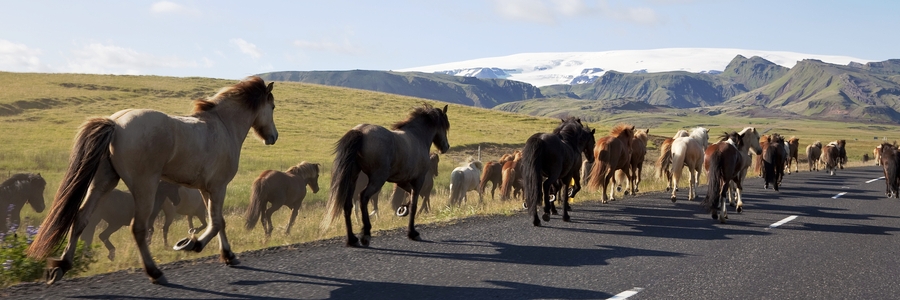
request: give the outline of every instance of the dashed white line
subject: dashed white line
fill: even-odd
[[[836,199],[848,193],[846,192],[842,192],[832,197],[832,199]]]
[[[875,179],[873,179],[869,180],[864,183],[868,183],[866,184],[871,183],[872,183],[872,182],[884,179],[886,178],[883,176]]]
[[[770,225],[769,228],[774,228],[782,225],[797,218],[796,214],[791,216],[787,217],[777,222]]]
[[[610,298],[607,299],[610,300],[621,300],[626,299],[634,295],[643,290],[643,288],[637,287],[635,287],[635,288],[622,292]]]

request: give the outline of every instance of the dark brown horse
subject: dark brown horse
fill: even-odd
[[[414,110],[407,119],[394,124],[391,131],[379,125],[361,124],[356,126],[339,139],[335,146],[335,157],[332,171],[331,196],[326,206],[327,211],[322,224],[323,229],[329,227],[334,219],[343,212],[347,237],[346,245],[355,247],[369,245],[371,238],[371,224],[368,214],[362,214],[363,225],[360,239],[354,236],[352,226],[352,194],[357,178],[361,172],[368,175],[369,181],[367,186],[360,195],[360,209],[367,212],[369,199],[387,182],[397,183],[400,188],[412,193],[412,200],[409,210],[410,214],[407,237],[419,241],[420,235],[415,229],[415,218],[418,200],[424,183],[428,178],[430,145],[434,144],[442,154],[450,148],[447,136],[450,126],[447,116],[447,106],[439,110],[427,104]]]
[[[837,141],[833,141],[826,145],[822,148],[822,152],[820,158],[825,167],[825,171],[829,172],[831,176],[833,176],[840,163],[841,158],[839,145]]]
[[[272,82],[267,85],[260,77],[250,77],[245,80],[220,90],[210,98],[195,100],[192,116],[173,117],[161,112],[147,109],[125,109],[107,117],[90,119],[82,125],[75,139],[67,170],[63,177],[49,213],[26,254],[33,259],[45,259],[63,240],[67,240],[65,251],[59,259],[48,261],[48,284],[60,279],[72,266],[77,242],[98,203],[122,180],[134,196],[135,211],[131,229],[146,273],[153,283],[166,283],[165,278],[155,262],[146,241],[157,188],[161,179],[201,190],[208,207],[211,224],[199,238],[193,236],[176,243],[176,250],[200,252],[214,238],[218,237],[220,259],[229,265],[238,263],[227,239],[223,210],[227,187],[237,173],[242,145],[251,129],[268,145],[276,143],[278,134],[273,118],[274,102]]]
[[[784,138],[777,134],[772,134],[764,147],[761,142],[761,144],[763,151],[762,155],[765,184],[763,188],[768,189],[770,184],[772,184],[775,191],[778,191],[783,177],[786,157],[784,149]]]
[[[304,161],[283,172],[272,170],[263,171],[254,181],[251,186],[251,196],[250,203],[245,214],[245,228],[251,230],[255,227],[256,221],[260,222],[267,237],[271,236],[274,227],[271,218],[272,214],[284,205],[291,209],[291,214],[284,234],[289,234],[306,195],[307,185],[313,193],[317,193],[319,189],[318,182],[320,165]]]
[[[717,219],[723,224],[727,218],[727,209],[725,198],[728,190],[728,186],[733,182],[736,186],[738,190],[742,190],[742,180],[740,174],[744,167],[744,161],[739,149],[743,148],[743,137],[739,134],[735,132],[726,134],[726,140],[719,142],[708,147],[705,152],[705,164],[708,177],[708,187],[707,194],[700,206],[705,208],[710,212],[713,219]]]
[[[838,165],[840,169],[843,169],[845,164],[849,161],[848,160],[846,152],[846,140],[841,139],[843,140],[838,140],[836,141],[838,153]]]
[[[631,144],[634,137],[634,125],[619,124],[611,129],[610,134],[597,140],[593,149],[594,161],[591,172],[591,179],[588,186],[593,190],[602,189],[601,202],[615,201],[615,188],[609,190],[609,185],[614,177],[617,170],[621,170],[630,171],[632,156],[632,151]],[[628,181],[632,180],[631,174],[628,174]]]
[[[43,193],[46,185],[46,182],[40,174],[28,173],[19,173],[11,176],[0,184],[0,230],[5,233],[8,231],[12,224],[21,225],[20,216],[21,210],[27,202],[36,212],[41,213],[45,208]],[[7,211],[9,214],[9,220],[11,224],[7,224]]]
[[[536,133],[527,139],[523,152],[521,163],[522,174],[525,190],[525,203],[533,220],[533,226],[540,226],[541,222],[537,214],[537,206],[543,203],[544,213],[542,217],[543,221],[549,221],[551,195],[555,195],[563,186],[569,191],[563,194],[569,197],[561,197],[563,202],[563,221],[567,222],[571,220],[568,214],[568,198],[574,197],[581,188],[579,174],[582,154],[589,160],[593,161],[592,150],[595,144],[594,135],[595,131],[582,124],[581,120],[572,117],[563,120],[559,126],[551,133]],[[575,178],[575,186],[570,188],[567,183],[571,182]]]
[[[786,140],[787,145],[789,146],[789,151],[788,155],[786,159],[786,169],[788,174],[791,173],[790,169],[793,164],[795,172],[799,172],[799,153],[798,155],[799,149],[799,138],[793,136]]]
[[[879,164],[882,166],[885,178],[886,188],[886,196],[889,198],[893,197],[896,198],[900,198],[900,158],[898,158],[898,153],[896,145],[886,143],[882,143],[877,150],[879,150],[877,157],[881,158]]]

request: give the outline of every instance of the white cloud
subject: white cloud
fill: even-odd
[[[606,0],[493,0],[495,11],[503,17],[508,19],[552,25],[565,20],[577,17],[603,17],[611,19],[644,25],[654,25],[661,22],[661,18],[652,8],[642,7],[627,7],[611,6]]]
[[[195,9],[192,9],[176,3],[168,1],[160,1],[152,4],[150,10],[152,13],[161,14],[178,14],[199,15],[199,11]]]
[[[230,43],[236,46],[241,52],[250,56],[255,59],[260,58],[262,54],[257,46],[242,39],[238,38],[234,38],[230,40]]]
[[[15,43],[2,39],[0,39],[0,70],[11,71],[28,71],[33,72],[38,71],[42,71],[46,68],[42,65],[39,57],[42,53],[41,49],[31,48],[26,45]]]
[[[303,50],[308,50],[324,52],[329,52],[343,54],[349,54],[354,55],[362,53],[362,50],[351,43],[348,39],[344,39],[343,42],[323,41],[294,40],[293,45]]]
[[[106,45],[98,43],[93,43],[72,51],[73,56],[67,63],[65,72],[111,74],[126,74],[135,75],[151,73],[148,69],[165,68],[169,69],[202,67],[202,65],[193,61],[186,61],[173,56],[161,57],[146,53],[142,53],[132,49],[111,45]],[[204,65],[209,66],[211,62],[205,61]]]

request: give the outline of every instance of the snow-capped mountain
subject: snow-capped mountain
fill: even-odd
[[[397,70],[402,72],[413,71],[485,78],[500,78],[526,82],[536,86],[589,83],[610,70],[628,73],[646,73],[672,71],[681,71],[716,74],[721,72],[735,56],[740,55],[747,57],[758,56],[782,66],[790,68],[798,61],[805,59],[816,59],[829,63],[845,65],[851,62],[867,63],[873,60],[842,56],[806,54],[793,52],[716,48],[669,48],[665,49],[588,52],[525,53],[504,56],[484,58]]]

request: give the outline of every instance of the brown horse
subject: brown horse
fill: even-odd
[[[306,195],[307,185],[314,194],[319,191],[318,181],[320,168],[319,164],[304,161],[283,172],[272,170],[263,171],[254,181],[251,186],[251,197],[249,206],[245,214],[246,221],[245,228],[251,230],[255,227],[256,221],[260,222],[267,237],[271,236],[274,227],[271,218],[272,214],[283,206],[286,206],[292,210],[285,234],[289,234]]]
[[[839,145],[837,141],[833,141],[823,147],[821,156],[820,157],[821,162],[824,164],[826,171],[830,173],[831,176],[833,176],[840,163],[840,152]]]
[[[893,197],[896,198],[900,198],[900,159],[898,156],[897,145],[887,143],[883,143],[876,149],[880,150],[877,156],[881,159],[880,165],[882,166],[886,185],[886,196],[889,198]]]
[[[502,182],[502,174],[503,162],[494,161],[490,161],[485,164],[480,179],[480,183],[478,187],[479,194],[482,195],[485,193],[485,189],[490,181],[492,186],[491,193],[491,199],[494,199],[495,192]]]
[[[349,131],[336,143],[334,165],[332,169],[331,196],[326,206],[327,213],[322,223],[322,229],[326,229],[339,214],[343,212],[347,237],[346,246],[368,246],[371,239],[371,223],[367,214],[362,214],[362,229],[361,238],[354,237],[351,220],[353,188],[361,171],[370,177],[367,186],[360,194],[360,208],[366,212],[370,198],[381,189],[385,182],[393,182],[398,184],[400,188],[412,193],[411,207],[407,209],[410,213],[407,237],[413,240],[420,240],[420,235],[415,229],[415,217],[418,199],[421,194],[422,187],[428,178],[430,145],[434,144],[442,154],[450,148],[447,136],[450,126],[447,116],[447,106],[440,110],[426,104],[412,111],[407,119],[394,124],[391,131],[378,125],[359,124]]]
[[[837,140],[836,143],[838,151],[838,165],[840,169],[843,169],[845,164],[849,161],[848,160],[846,152],[846,141],[842,139],[843,140]]]
[[[619,189],[627,182],[627,187],[625,188],[624,195],[635,195],[639,190],[638,185],[640,184],[642,175],[643,163],[647,152],[646,147],[649,137],[649,129],[644,130],[636,130],[633,138],[631,142],[631,154],[630,167],[626,170],[620,170],[616,171],[616,177],[617,189]]]
[[[799,160],[798,156],[799,144],[799,138],[793,136],[786,140],[786,142],[789,147],[789,151],[788,155],[786,159],[786,169],[788,174],[791,174],[790,167],[792,166],[792,162],[796,162],[793,165],[795,169],[795,172],[799,172]]]
[[[521,160],[523,155],[520,150],[516,150],[512,155],[512,159],[507,159],[502,168],[501,173],[501,200],[508,200],[514,197],[517,198],[521,195],[523,188],[521,169]]]
[[[757,174],[757,177],[763,177],[764,170],[763,167],[763,162],[762,155],[758,155],[754,157],[754,170]],[[769,143],[771,139],[771,135],[761,135],[759,141],[759,143],[762,149],[767,148]]]
[[[177,243],[175,249],[199,252],[215,237],[219,238],[220,257],[228,266],[237,263],[226,236],[223,209],[227,186],[238,170],[241,147],[251,128],[268,145],[275,144],[278,135],[273,119],[274,101],[271,82],[267,86],[260,77],[251,77],[232,86],[224,88],[208,99],[195,100],[193,114],[189,116],[173,117],[161,112],[143,109],[129,109],[117,112],[109,117],[91,119],[84,123],[76,137],[68,168],[62,180],[49,213],[27,253],[32,259],[46,258],[65,238],[68,242],[61,259],[48,261],[48,284],[57,281],[71,268],[77,240],[82,233],[99,202],[122,180],[134,196],[135,212],[131,227],[146,273],[154,283],[166,283],[165,278],[154,261],[146,241],[156,190],[161,179],[201,190],[208,207],[211,224],[199,238],[190,237]]]
[[[579,174],[582,154],[589,160],[594,160],[591,150],[595,144],[594,135],[595,131],[582,124],[581,120],[571,117],[563,120],[559,126],[551,133],[535,133],[527,139],[522,153],[521,167],[525,190],[525,205],[533,219],[533,226],[540,226],[541,222],[537,215],[537,206],[543,204],[544,213],[541,218],[545,221],[549,221],[550,207],[550,198],[564,186],[568,192],[563,194],[570,197],[562,197],[563,207],[563,222],[570,222],[568,199],[575,196],[581,188]],[[575,179],[574,188],[567,185]]]
[[[763,145],[762,161],[763,159],[764,179],[765,183],[764,188],[767,189],[771,183],[775,191],[779,191],[780,186],[783,178],[786,157],[784,149],[784,138],[778,134],[774,134],[769,137],[769,139],[764,147]]]
[[[728,190],[728,186],[733,182],[736,186],[738,190],[742,190],[742,180],[740,174],[744,167],[744,161],[739,149],[743,148],[743,137],[736,132],[726,133],[725,141],[721,141],[708,147],[705,152],[705,164],[708,177],[708,185],[707,194],[701,205],[709,211],[713,219],[717,219],[723,224],[727,218],[727,211],[724,198]]]
[[[811,144],[806,147],[806,155],[808,162],[808,167],[810,172],[814,170],[817,171],[819,170],[820,157],[822,153],[822,144],[819,140]]]
[[[631,143],[634,138],[634,125],[619,124],[611,129],[610,134],[597,140],[593,150],[594,160],[590,176],[589,187],[594,190],[602,189],[601,202],[615,201],[615,189],[608,189],[610,183],[614,177],[617,170],[630,170],[632,158],[632,150]],[[628,174],[628,181],[632,180],[631,174]]]
[[[436,153],[431,153],[429,159],[430,163],[430,167],[426,175],[427,175],[420,194],[422,198],[422,204],[419,208],[418,213],[430,213],[430,197],[432,193],[434,184],[434,178],[440,175],[438,167],[440,160],[440,156]],[[410,205],[410,194],[400,188],[395,184],[391,197],[392,201],[392,206],[398,216],[407,216],[409,211],[405,209]],[[373,204],[378,203],[373,200]],[[376,211],[377,209],[377,205],[375,205]]]
[[[46,182],[40,174],[28,173],[19,173],[11,176],[0,184],[0,229],[5,234],[13,224],[20,225],[20,212],[27,202],[36,212],[41,213],[45,208],[43,193],[46,185]],[[8,218],[11,224],[7,224],[7,211],[9,214]]]
[[[168,246],[168,232],[170,226],[178,215],[183,215],[187,217],[188,224],[190,233],[195,233],[204,229],[207,227],[207,212],[205,203],[199,190],[187,188],[179,185],[163,181],[161,181],[156,192],[157,204],[155,204],[153,212],[150,217],[151,222],[155,221],[160,211],[164,212],[165,217],[163,225],[163,235],[164,245]],[[193,218],[198,218],[201,223],[201,227],[194,227]],[[151,234],[155,231],[152,224],[149,229]],[[147,241],[150,242],[150,236]]]
[[[93,240],[95,230],[101,221],[105,221],[107,224],[106,228],[100,233],[98,237],[108,250],[108,259],[112,262],[115,258],[115,253],[116,247],[111,243],[109,239],[112,234],[123,227],[131,225],[134,215],[135,200],[130,193],[116,189],[108,193],[108,196],[100,200],[98,205],[91,217],[80,238],[85,242],[85,245],[91,245]]]

